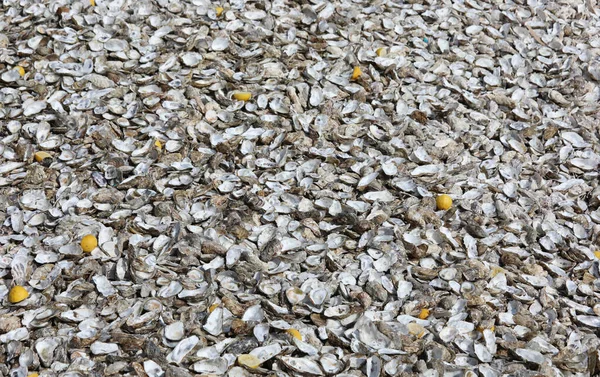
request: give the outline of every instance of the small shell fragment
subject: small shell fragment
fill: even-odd
[[[309,359],[292,357],[288,356],[282,356],[281,359],[285,366],[292,370],[305,375],[322,376],[324,374],[320,367],[318,363]]]
[[[415,322],[410,322],[407,326],[409,332],[419,338],[423,337],[425,334],[425,328],[417,323]]]
[[[359,66],[355,66],[357,67],[354,67],[351,77],[352,80],[356,80],[357,79],[362,75],[362,71],[360,67]]]
[[[256,356],[249,354],[242,354],[237,357],[237,361],[239,365],[244,366],[251,369],[255,369],[259,367],[261,365],[261,361]]]

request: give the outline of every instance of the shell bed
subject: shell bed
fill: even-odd
[[[269,0],[1,0],[0,5],[0,343],[0,377],[82,377],[86,376],[165,377],[223,376],[228,377],[600,377],[600,116],[600,2],[595,0]]]

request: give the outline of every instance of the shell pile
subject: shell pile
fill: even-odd
[[[600,9],[594,0],[425,0],[421,1],[295,0],[4,0],[0,5],[0,349],[0,376],[27,377],[131,376],[166,377],[211,376],[301,376],[553,377],[600,376],[600,126]]]

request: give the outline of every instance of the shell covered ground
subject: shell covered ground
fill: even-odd
[[[594,0],[414,0],[400,1],[302,0],[246,1],[170,0],[2,0],[0,8],[0,376],[24,377],[135,376],[141,377],[248,376],[590,377],[600,375],[600,224],[598,170],[600,163],[600,9]]]

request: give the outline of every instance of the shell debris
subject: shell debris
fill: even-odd
[[[237,360],[238,364],[247,367],[251,369],[255,369],[261,366],[261,361],[256,356],[249,354],[242,354],[237,357]]]
[[[59,1],[7,0],[0,3],[0,82],[0,300],[0,376],[218,376],[245,377],[253,375],[312,376],[600,376],[600,132],[600,26],[595,1],[539,0],[352,1],[66,0]]]

